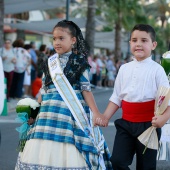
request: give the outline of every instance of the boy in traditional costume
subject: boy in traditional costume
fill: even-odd
[[[51,169],[56,170],[60,169],[67,170],[76,170],[113,170],[110,161],[109,151],[103,136],[98,127],[94,127],[92,121],[92,111],[94,116],[102,118],[96,105],[91,91],[88,73],[90,67],[87,61],[87,47],[79,27],[71,21],[64,20],[59,22],[53,29],[53,46],[56,52],[57,53],[47,59],[43,58],[41,62],[39,60],[39,65],[43,71],[44,75],[42,79],[43,83],[41,91],[41,96],[38,100],[41,104],[40,111],[31,129],[28,134],[28,138],[23,152],[19,154],[18,161],[15,170],[26,169]],[[76,51],[76,55],[73,51]]]
[[[131,168],[127,167],[132,163],[134,155],[136,154],[136,170],[156,170],[156,162],[157,150],[147,148],[144,154],[143,153],[145,146],[138,140],[138,136],[151,126],[157,127],[157,132],[158,138],[160,138],[161,132],[160,126],[162,127],[170,117],[170,107],[168,107],[162,115],[158,116],[154,116],[154,107],[156,95],[159,87],[162,86],[169,87],[169,83],[165,72],[161,65],[152,60],[151,52],[155,49],[157,45],[155,31],[150,25],[141,24],[134,26],[131,32],[130,43],[132,55],[134,56],[134,60],[121,66],[116,79],[113,93],[110,99],[110,101],[104,113],[105,118],[109,120],[112,116],[118,109],[118,108],[122,107],[122,118],[115,121],[115,125],[117,130],[112,154],[111,159],[112,165],[114,170],[127,170]],[[100,122],[96,121],[96,123],[100,125]],[[107,122],[106,124],[103,126],[107,126]]]

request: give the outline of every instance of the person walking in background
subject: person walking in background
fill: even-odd
[[[37,73],[40,72],[42,72],[42,69],[39,68],[41,64],[42,59],[44,61],[48,59],[48,55],[46,54],[47,50],[47,48],[45,44],[42,44],[39,49],[38,54],[37,67]],[[37,76],[36,77],[37,79]]]
[[[97,55],[93,56],[93,60],[91,64],[92,69],[91,67],[92,77],[92,83],[91,81],[92,85],[97,86],[97,75],[99,72],[99,68],[96,61],[97,61],[97,56],[95,56]]]
[[[101,142],[103,142],[103,149],[101,150],[94,146],[92,140],[88,137],[89,133],[88,129],[82,130],[81,126],[82,126],[84,122],[90,122],[90,112],[89,108],[92,110],[93,114],[102,117],[95,103],[93,95],[91,91],[88,73],[90,67],[87,60],[88,50],[87,52],[86,44],[80,29],[74,22],[64,20],[57,23],[53,30],[53,45],[56,53],[47,60],[42,60],[41,67],[44,73],[43,80],[43,84],[41,90],[41,95],[37,101],[41,104],[39,113],[28,134],[28,139],[23,151],[19,155],[15,170],[20,170],[23,166],[26,169],[34,169],[35,166],[38,169],[62,169],[69,170],[77,169],[81,170],[86,169],[93,169],[97,170],[104,165],[106,170],[112,170],[108,148],[103,138]],[[69,104],[65,99],[69,99],[72,94],[75,94],[74,100],[82,106],[85,111],[83,113],[73,111],[79,109],[74,106],[72,111],[70,109]],[[62,78],[58,81],[52,76],[58,74],[58,70],[60,75],[63,70]],[[72,51],[72,46],[77,47],[76,54]],[[73,112],[80,118],[76,120]],[[62,82],[63,86],[56,84]],[[83,119],[86,115],[88,120]],[[85,115],[81,117],[82,113]],[[62,96],[63,92],[65,97]]]
[[[31,48],[30,50],[31,60],[32,58],[31,63],[31,82],[33,82],[35,80],[36,76],[37,62],[37,56],[35,48],[37,48],[35,46],[35,42],[30,42]]]
[[[2,80],[4,80],[4,76],[3,67],[1,56],[0,57],[0,81],[1,79],[0,84],[0,114],[1,116],[4,106],[4,102],[5,96],[4,89],[5,89],[4,85],[4,81]],[[0,132],[0,145],[1,143],[1,130]]]
[[[29,44],[25,44],[24,47],[25,51],[26,49],[28,53],[27,58],[28,64],[25,71],[23,86],[24,86],[24,93],[23,97],[27,97],[31,96],[31,57],[30,52],[31,46]]]
[[[42,86],[42,75],[43,75],[42,71],[38,71],[36,79],[33,81],[32,86],[32,96],[37,99],[38,99],[38,98],[41,94],[40,95],[40,90]]]
[[[96,62],[98,67],[97,80],[97,86],[101,86],[102,84],[102,70],[104,67],[104,65],[100,56],[98,54]]]
[[[108,61],[107,62],[106,66],[108,73],[107,71],[108,79],[108,87],[113,87],[115,79],[116,73],[116,67],[115,67],[113,62],[112,57],[109,57]]]
[[[5,95],[4,88],[5,90],[4,83],[4,74],[2,60],[1,55],[0,58],[0,81],[1,79],[0,84],[0,114],[1,116],[4,107],[4,103]]]
[[[101,74],[102,76],[101,75],[102,79],[102,85],[103,87],[107,87],[108,81],[108,74],[107,76],[108,71],[106,65],[107,67],[107,56],[104,56],[103,54],[102,58],[103,66]]]
[[[5,77],[7,80],[7,101],[9,101],[10,90],[11,88],[13,77],[15,64],[16,62],[16,55],[12,46],[11,41],[10,39],[6,39],[5,42],[4,47],[0,48],[0,56],[2,57],[3,67]]]
[[[12,84],[10,92],[10,97],[13,98],[21,98],[23,94],[23,87],[24,77],[26,69],[29,64],[29,60],[28,59],[30,54],[24,49],[24,41],[22,39],[18,39],[13,42],[14,51],[16,55],[16,61],[14,73],[13,78]]]
[[[119,107],[122,107],[122,118],[115,121],[115,125],[117,130],[115,138],[113,150],[111,158],[112,164],[114,170],[128,170],[131,163],[135,153],[137,158],[136,165],[136,170],[156,170],[156,164],[157,150],[147,148],[144,154],[143,153],[146,146],[139,142],[138,137],[147,129],[152,126],[156,127],[158,139],[160,139],[161,132],[161,128],[167,121],[170,117],[170,107],[168,107],[162,115],[158,116],[154,116],[154,108],[155,100],[159,86],[169,87],[168,79],[164,70],[162,66],[156,62],[151,59],[152,55],[151,53],[157,46],[155,30],[149,25],[142,24],[135,25],[131,32],[130,43],[130,48],[132,53],[134,57],[134,60],[128,63],[122,65],[119,70],[115,83],[114,90],[109,103],[104,113],[105,118],[109,120],[112,116],[117,111]]]

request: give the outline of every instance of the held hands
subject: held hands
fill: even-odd
[[[94,114],[93,117],[93,122],[94,126],[98,126],[107,127],[108,125],[109,120],[102,114],[98,113],[99,114]]]

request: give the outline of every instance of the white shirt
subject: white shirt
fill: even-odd
[[[155,100],[156,94],[159,86],[162,86],[169,87],[169,82],[167,78],[166,74],[162,66],[151,59],[151,57],[148,57],[148,58],[142,61],[138,61],[135,59],[132,61],[121,66],[119,70],[118,74],[116,78],[114,89],[112,96],[110,97],[110,101],[114,102],[116,104],[120,107],[121,107],[121,101],[124,100],[130,102],[143,102],[153,100]]]
[[[0,56],[0,114],[1,116],[4,105],[5,92],[4,91],[4,73],[3,69],[2,60]]]
[[[20,47],[16,48],[18,47],[14,48],[14,50],[16,54],[17,59],[16,61],[15,68],[15,72],[17,73],[21,73],[25,72],[26,69],[29,63],[29,59],[30,53],[29,55],[28,51],[23,48]]]
[[[8,51],[7,49],[3,47],[3,48],[0,49],[0,55],[3,57],[8,57],[4,60],[3,61],[3,67],[5,72],[9,72],[14,71],[14,67],[15,65],[16,64],[12,63],[12,59],[14,59],[15,58],[16,60],[16,55],[13,49],[11,47]]]

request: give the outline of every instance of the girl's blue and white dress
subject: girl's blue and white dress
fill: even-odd
[[[99,170],[99,163],[97,150],[95,148],[91,143],[90,139],[86,135],[79,127],[67,106],[56,89],[53,83],[48,85],[46,90],[41,89],[42,99],[40,110],[35,122],[28,134],[28,139],[24,148],[23,152],[19,152],[18,158],[15,169],[16,170],[79,170],[85,170],[90,169]],[[73,88],[78,98],[82,104],[89,118],[89,108],[86,104],[83,98],[82,94],[82,90],[90,90],[90,85],[88,77],[88,70],[85,70],[76,84],[74,84]],[[107,170],[111,170],[112,168],[110,161],[110,156],[108,148],[105,142],[104,148],[104,152],[103,156],[105,161],[105,165]],[[70,53],[67,53],[60,58],[61,65],[63,69],[66,67],[66,63],[68,62]],[[43,83],[44,85],[44,78]]]

